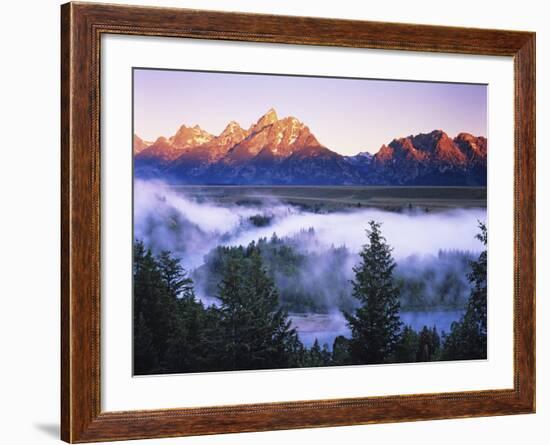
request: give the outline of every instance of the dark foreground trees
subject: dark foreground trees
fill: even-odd
[[[309,348],[302,344],[279,298],[278,290],[264,265],[265,259],[264,244],[251,243],[247,246],[223,247],[223,255],[217,256],[214,266],[219,277],[216,288],[217,304],[206,307],[195,296],[193,282],[178,260],[167,251],[155,255],[140,242],[135,241],[133,270],[134,284],[134,373],[138,375],[168,373],[257,369],[419,362],[442,360],[477,359],[486,357],[487,313],[487,251],[483,251],[477,260],[471,262],[468,275],[471,291],[464,317],[452,325],[450,334],[440,333],[434,328],[425,327],[419,331],[402,324],[399,315],[399,290],[393,273],[395,266],[390,247],[382,235],[380,223],[370,221],[367,242],[360,254],[361,262],[354,268],[353,297],[360,303],[355,311],[344,314],[351,332],[351,337],[337,336],[330,347],[316,341]],[[478,239],[486,246],[487,232],[485,225],[481,224]]]
[[[191,280],[177,259],[172,258],[169,252],[161,252],[157,258],[139,241],[134,244],[133,276],[134,280],[134,306],[133,310],[134,344],[134,374],[150,374],[180,372],[184,369],[191,371],[199,370],[203,365],[204,355],[202,349],[205,345],[204,336],[207,322],[211,315],[195,297]]]
[[[245,249],[238,249],[223,267],[223,277],[219,286],[219,305],[206,308],[195,298],[192,281],[176,259],[167,252],[161,252],[157,257],[138,240],[134,247],[134,374],[147,374],[293,367],[306,365],[308,356],[295,331],[291,328],[287,313],[280,308],[277,291],[273,283],[264,270],[258,249],[253,243]]]
[[[301,347],[296,331],[292,328],[286,312],[280,308],[277,290],[263,267],[260,251],[252,242],[247,249],[240,250],[239,254],[229,259],[225,266],[225,271],[219,287],[219,308],[215,310],[219,317],[219,332],[210,334],[215,337],[219,336],[221,348],[219,358],[224,368],[233,370],[244,369],[259,369],[279,367],[297,367],[300,361]]]
[[[465,314],[459,321],[452,324],[450,333],[445,339],[443,359],[450,360],[483,359],[487,358],[487,252],[486,248],[487,242],[487,230],[486,225],[480,222],[479,224],[480,232],[477,237],[484,245],[485,249],[479,256],[478,261],[471,261],[471,271],[468,276],[472,289]]]
[[[432,361],[436,361],[441,359],[441,338],[435,327],[429,328],[425,326],[418,332],[409,326],[405,326],[401,332],[400,337],[393,354],[389,361],[397,363],[427,362]]]
[[[471,261],[467,277],[471,285],[471,292],[465,313],[459,321],[452,324],[450,333],[438,333],[435,327],[431,328],[425,326],[418,332],[408,326],[402,327],[399,315],[399,290],[393,275],[395,263],[391,255],[391,248],[381,234],[380,224],[370,220],[370,228],[367,232],[369,241],[360,253],[361,263],[354,268],[353,295],[362,305],[352,314],[344,313],[352,335],[347,346],[348,360],[354,364],[400,362],[422,362],[442,360],[465,360],[486,358],[487,350],[487,252],[485,248],[476,261]],[[486,247],[487,241],[487,229],[484,223],[479,223],[480,233],[476,236]]]

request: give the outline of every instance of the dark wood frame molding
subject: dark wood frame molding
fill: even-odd
[[[61,438],[68,442],[85,442],[360,424],[527,413],[535,412],[535,33],[525,32],[281,16],[69,2],[61,7],[61,198],[62,202],[61,217],[61,332]],[[100,401],[100,167],[100,39],[102,34],[121,34],[261,42],[508,56],[514,58],[515,86],[514,356],[514,389],[275,403],[219,407],[120,412],[102,412]]]

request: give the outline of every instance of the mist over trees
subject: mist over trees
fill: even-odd
[[[487,354],[487,250],[485,249],[480,255],[477,261],[471,261],[471,270],[468,274],[468,278],[472,285],[472,290],[464,316],[458,322],[452,323],[450,334],[446,337],[443,358],[448,360],[459,359],[467,359],[471,357],[482,358],[486,358]],[[486,246],[487,244],[487,230],[486,225],[480,222],[479,224],[480,232],[476,237]]]
[[[293,238],[280,238],[275,233],[269,238],[260,238],[251,245],[256,246],[266,272],[277,287],[281,305],[290,312],[308,312],[325,313],[331,310],[354,309],[357,305],[351,296],[351,285],[353,257],[347,248],[343,246],[338,247],[332,246],[316,250],[305,247],[315,242],[315,230],[309,229],[303,231]],[[227,263],[231,258],[242,255],[243,246],[218,246],[205,256],[203,264],[192,273],[196,283],[204,295],[216,295],[217,287]]]
[[[215,309],[218,319],[221,348],[219,357],[220,365],[224,368],[233,370],[242,369],[261,369],[277,367],[293,367],[299,365],[299,356],[302,348],[295,330],[290,327],[291,323],[286,312],[279,305],[277,290],[265,271],[258,248],[253,243],[245,249],[240,250],[239,254],[229,259],[223,272],[223,276],[219,286],[218,297],[221,305]]]
[[[260,252],[265,269],[277,288],[281,305],[291,313],[329,313],[335,311],[351,312],[359,306],[359,302],[352,294],[353,267],[360,259],[359,255],[353,253],[345,246],[317,246],[317,232],[312,228],[300,232],[292,237],[280,237],[274,233],[269,237],[261,237],[255,243]],[[394,281],[399,290],[400,305],[402,310],[424,310],[436,307],[444,309],[462,309],[466,307],[471,287],[465,272],[475,257],[471,252],[452,250],[440,250],[437,255],[409,256],[400,260],[393,272]],[[226,260],[240,250],[241,246],[217,246],[205,255],[204,263],[191,272],[198,295],[212,296],[216,294]]]
[[[399,316],[401,293],[408,287],[398,273],[400,266],[393,260],[391,247],[383,236],[381,223],[370,221],[365,244],[352,271],[350,299],[337,295],[351,332],[351,337],[337,336],[331,346],[315,341],[309,349],[301,341],[288,316],[288,307],[295,307],[291,297],[283,301],[280,294],[285,285],[278,275],[289,277],[288,287],[300,281],[291,279],[304,270],[301,266],[317,258],[304,258],[299,251],[275,235],[270,239],[263,238],[246,246],[218,246],[207,256],[204,267],[194,274],[200,279],[211,278],[205,285],[216,299],[216,303],[206,306],[195,295],[196,285],[189,272],[182,267],[180,260],[168,251],[154,253],[139,240],[135,240],[133,261],[134,295],[133,327],[134,341],[134,371],[136,375],[235,370],[307,367],[378,363],[399,363],[486,358],[487,312],[487,253],[486,248],[477,259],[468,259],[463,273],[471,288],[463,317],[452,325],[449,333],[438,332],[436,328],[425,326],[418,331],[402,323]],[[327,262],[328,271],[349,256],[344,247],[332,247],[333,263]],[[487,245],[487,227],[480,222],[478,240]],[[321,290],[311,278],[311,288],[307,290],[312,299]],[[297,300],[303,296],[306,288],[295,294]],[[340,289],[342,284],[337,282],[333,289]],[[305,302],[306,308],[313,303]]]

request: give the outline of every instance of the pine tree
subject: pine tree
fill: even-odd
[[[167,251],[161,252],[157,257],[138,240],[134,245],[134,373],[139,374],[168,373],[201,371],[209,368],[214,361],[205,351],[207,324],[212,321],[202,303],[195,298],[193,282],[181,265],[180,260]]]
[[[134,301],[133,316],[134,338],[134,373],[139,374],[149,374],[163,372],[163,358],[168,347],[169,339],[176,326],[176,302],[171,297],[160,270],[159,265],[150,249],[146,249],[141,241],[137,241],[134,245],[133,277],[134,283]]]
[[[291,329],[291,323],[286,312],[279,307],[279,299],[276,287],[264,269],[260,252],[255,244],[251,243],[239,258],[229,258],[225,265],[225,270],[219,288],[221,333],[225,339],[222,352],[222,361],[228,369],[254,369],[296,366],[300,359],[300,346],[295,329]]]
[[[307,367],[316,367],[323,366],[323,358],[322,351],[321,347],[317,338],[316,338],[311,348],[309,349],[308,354]]]
[[[201,302],[190,296],[186,296],[178,300],[176,316],[177,322],[174,329],[168,340],[168,347],[165,356],[164,364],[166,372],[171,373],[204,371],[209,365],[205,357],[206,350],[207,314],[206,310]]]
[[[338,366],[351,364],[351,361],[349,347],[349,339],[341,335],[340,335],[335,338],[333,345],[332,358],[332,364]]]
[[[418,335],[418,343],[417,356],[416,358],[418,362],[426,362],[435,360],[438,357],[440,345],[440,338],[435,325],[431,330],[425,325]]]
[[[201,302],[197,301],[194,294],[193,282],[181,264],[179,259],[175,257],[168,251],[162,251],[157,257],[158,266],[163,283],[170,297],[171,302],[175,304],[175,313],[171,315],[175,318],[175,322],[167,340],[167,348],[163,362],[164,372],[188,372],[200,370],[197,361],[202,348],[204,329],[204,307]]]
[[[399,290],[394,281],[393,274],[395,263],[391,254],[391,247],[387,245],[385,239],[380,232],[380,223],[369,221],[370,228],[367,232],[369,243],[364,245],[360,254],[361,263],[354,267],[355,278],[352,282],[353,288],[353,295],[361,304],[354,314],[344,313],[352,335],[350,341],[350,351],[353,364],[370,364],[383,363],[391,360],[391,356],[399,339],[401,324],[399,316]]]
[[[417,356],[419,348],[419,337],[417,332],[411,327],[407,325],[404,327],[400,337],[400,339],[396,346],[394,353],[395,357],[394,361],[397,363],[412,363],[417,361]]]
[[[443,359],[450,360],[482,359],[487,358],[487,248],[479,256],[477,261],[470,261],[471,270],[468,274],[468,279],[472,287],[465,314],[458,322],[454,322],[451,326],[451,331],[444,340]],[[479,226],[480,232],[475,237],[487,247],[487,226],[480,221]]]
[[[217,333],[223,337],[224,343],[219,359],[227,370],[232,370],[239,369],[238,365],[243,359],[244,351],[245,331],[248,320],[246,308],[247,304],[244,287],[244,273],[242,269],[242,263],[236,259],[230,258],[225,265],[224,274],[219,286],[219,298],[221,305],[219,312],[220,316],[220,332]]]
[[[248,284],[250,288],[250,293],[254,295],[256,319],[256,325],[260,330],[263,339],[258,346],[258,354],[266,367],[293,367],[300,358],[295,356],[300,354],[301,349],[296,330],[291,327],[291,322],[286,311],[279,305],[279,295],[273,281],[268,275],[264,267],[260,250],[252,243],[248,250],[250,265]]]
[[[136,317],[137,319],[133,326],[134,330],[133,347],[134,353],[133,357],[134,363],[134,372],[136,375],[149,374],[159,370],[159,359],[153,343],[153,336],[146,323],[142,312]]]
[[[323,366],[328,366],[332,364],[332,355],[329,349],[328,344],[324,343],[321,352],[321,356],[323,364]]]
[[[193,280],[188,277],[187,273],[181,265],[179,259],[172,257],[171,252],[167,251],[162,251],[158,256],[158,263],[160,272],[168,291],[173,297],[178,298],[194,299]]]
[[[475,236],[484,245],[485,249],[481,253],[477,261],[471,261],[470,264],[472,270],[468,275],[468,279],[473,286],[468,305],[468,310],[471,311],[475,322],[478,326],[480,338],[485,339],[486,345],[487,327],[487,252],[486,248],[487,244],[487,228],[484,223],[479,222],[480,233]]]

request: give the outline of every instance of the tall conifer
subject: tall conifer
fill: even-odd
[[[392,249],[387,243],[380,230],[381,224],[371,220],[367,232],[369,242],[364,245],[360,254],[361,260],[360,264],[354,267],[355,278],[352,282],[353,286],[353,295],[361,304],[354,314],[344,313],[351,331],[350,348],[351,358],[354,363],[363,364],[370,364],[383,363],[391,360],[392,354],[399,339],[401,324],[399,316],[399,290],[394,281],[393,274],[395,264],[391,253]]]

